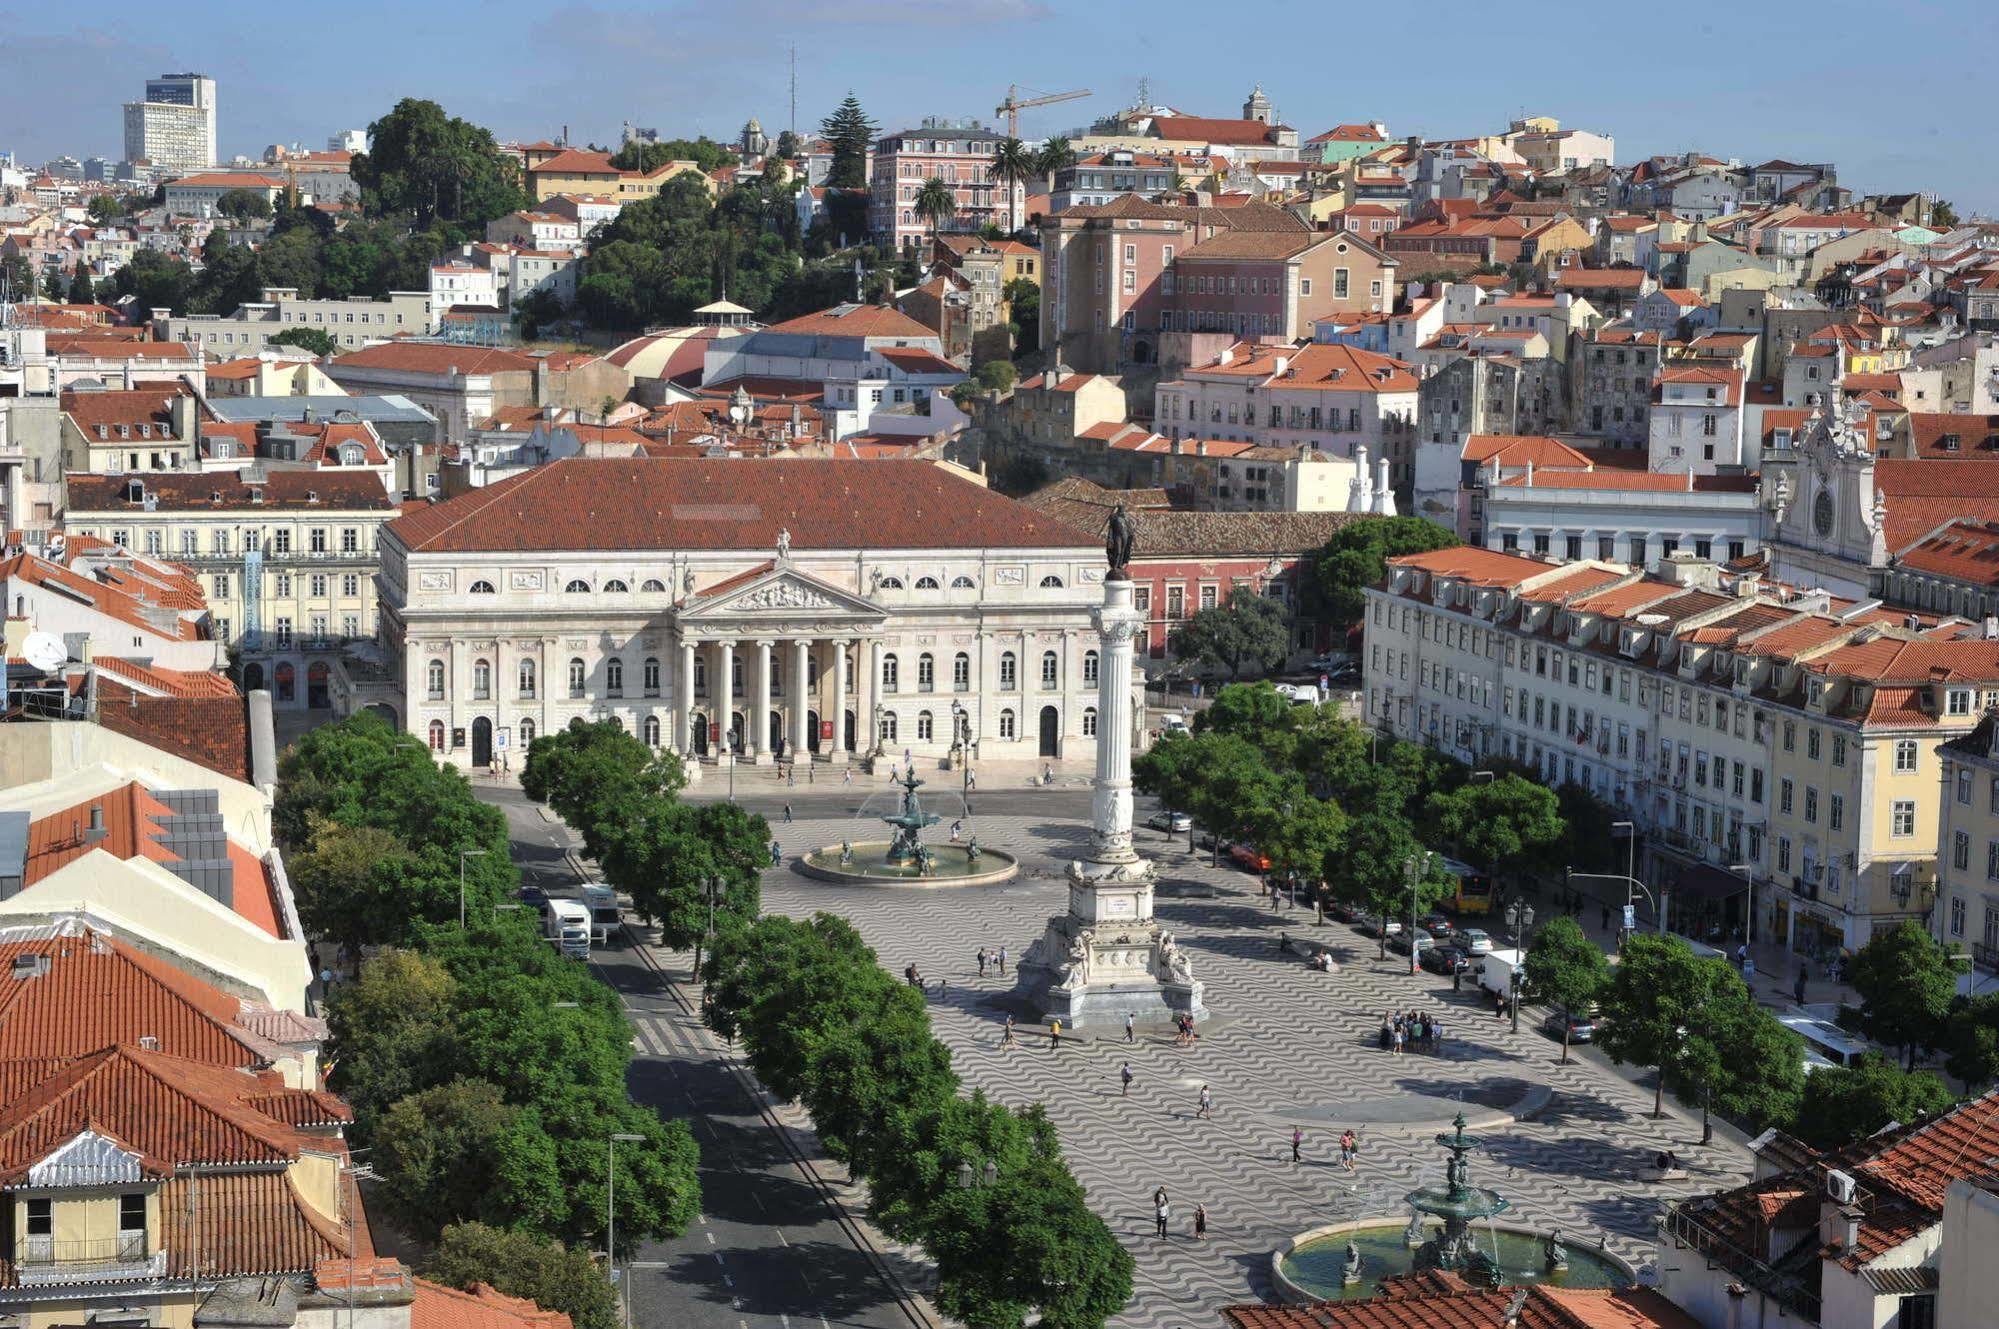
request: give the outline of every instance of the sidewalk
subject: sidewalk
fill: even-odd
[[[1807,970],[1806,1002],[1859,1005],[1859,997],[1850,984],[1826,979],[1823,964],[1786,951],[1780,944],[1761,939],[1749,950],[1756,969],[1749,981],[1753,996],[1764,1006],[1783,1007],[1796,1004],[1794,981],[1801,966]],[[1577,886],[1584,899],[1582,913],[1576,916],[1584,931],[1609,953],[1615,954],[1622,901],[1599,893],[1612,889],[1602,882],[1584,882]],[[1546,890],[1529,898],[1535,909],[1537,927],[1555,914],[1542,914],[1543,906],[1556,907],[1555,895]],[[1637,931],[1650,934],[1657,923],[1648,919],[1641,901]],[[1494,936],[1504,933],[1504,920],[1495,918]],[[1723,948],[1733,961],[1733,945]],[[1608,927],[1604,926],[1606,905],[1608,909]],[[1552,888],[1558,893],[1561,884],[1557,881]]]

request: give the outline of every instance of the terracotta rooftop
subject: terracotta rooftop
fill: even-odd
[[[247,784],[251,778],[246,701],[240,697],[147,697],[101,673],[97,682],[99,704],[96,722],[111,731],[130,737]]]
[[[1399,360],[1342,343],[1315,343],[1296,348],[1263,346],[1252,343],[1239,343],[1230,348],[1230,363],[1217,361],[1187,369],[1189,375],[1260,379],[1268,389],[1415,393],[1418,383],[1412,367]],[[1281,373],[1277,362],[1281,358],[1286,362]]]
[[[1138,558],[1187,556],[1240,557],[1298,556],[1322,547],[1337,529],[1368,516],[1341,512],[1197,512],[1166,507],[1164,491],[1111,491],[1080,477],[1069,476],[1053,482],[1023,499],[1024,504],[1068,526],[1078,538],[1097,539],[1114,505],[1123,500],[1137,524]]]
[[[836,337],[880,338],[910,340],[935,340],[936,332],[897,310],[884,306],[856,304],[843,304],[773,325],[767,330],[771,332]]]
[[[931,464],[913,461],[788,460],[775,465],[731,460],[622,459],[570,458],[404,515],[388,525],[387,532],[413,551],[730,549],[763,550],[773,547],[780,529],[787,529],[796,549],[921,548],[1034,548],[1091,544],[1018,503]]]
[[[1981,586],[1999,585],[1999,521],[1956,520],[1933,531],[1897,554],[1894,561],[1896,567]]]
[[[540,1308],[533,1300],[506,1296],[485,1283],[475,1283],[468,1292],[416,1278],[410,1313],[410,1329],[573,1329],[570,1315]]]
[[[330,512],[394,509],[395,505],[378,476],[371,473],[305,470],[272,470],[258,486],[245,483],[241,473],[151,473],[141,476],[71,474],[67,480],[70,510],[77,513],[122,514],[145,511],[144,503],[127,497],[128,485],[135,480],[143,483],[145,493],[156,500],[156,511],[212,510],[257,507],[268,509],[316,509]]]
[[[516,351],[447,344],[394,341],[363,348],[334,358],[330,363],[333,369],[369,369],[431,375],[487,375],[505,372],[532,371],[536,364],[532,358]]]

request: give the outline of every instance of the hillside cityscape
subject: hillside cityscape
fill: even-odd
[[[529,138],[413,87],[366,118],[240,156],[296,119],[218,74],[105,62],[70,154],[35,162],[0,136],[0,578],[7,606],[0,805],[0,1312],[17,1329],[1751,1329],[1970,1329],[1995,1323],[1999,1282],[1977,1253],[1999,1230],[1999,233],[1975,178],[1892,178],[1747,150],[1769,131],[1688,104],[1683,151],[1621,152],[1614,123],[1570,123],[1556,82],[1510,113],[1392,123],[1366,94],[1188,74],[1047,91],[952,67],[935,114],[899,116],[890,47],[837,98],[798,88],[815,51],[765,33],[789,87],[727,137],[643,108],[598,142],[596,98],[517,97]],[[1285,116],[1292,95],[1343,105],[1344,122]],[[895,6],[880,24],[915,50],[926,20]]]

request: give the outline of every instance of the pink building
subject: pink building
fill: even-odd
[[[928,242],[931,224],[915,211],[915,201],[926,180],[940,178],[952,187],[957,203],[956,215],[939,229],[972,233],[989,223],[1009,226],[1008,189],[1003,183],[989,179],[987,173],[1003,132],[971,122],[949,121],[927,117],[920,127],[881,137],[875,148],[870,185],[870,226],[877,243],[903,250]]]

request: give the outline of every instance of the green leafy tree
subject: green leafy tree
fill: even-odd
[[[617,1329],[619,1317],[615,1290],[595,1259],[584,1249],[572,1249],[524,1231],[511,1231],[478,1223],[460,1223],[445,1228],[423,1271],[426,1277],[440,1284],[468,1291],[474,1284],[487,1284],[503,1294],[533,1300],[538,1306],[569,1315],[576,1329]]]
[[[1369,812],[1348,820],[1334,852],[1325,860],[1325,874],[1334,898],[1345,901],[1382,923],[1434,908],[1451,891],[1451,880],[1435,856],[1428,851],[1401,818]],[[1386,958],[1386,927],[1380,928],[1378,958]],[[1410,864],[1416,865],[1413,906]]]
[[[1949,952],[1914,921],[1906,921],[1891,932],[1876,936],[1854,956],[1848,967],[1848,979],[1860,997],[1860,1031],[1883,1044],[1903,1049],[1905,1067],[1913,1068],[1917,1049],[1937,1047],[1943,1040],[1944,1026],[1956,993],[1956,966]]]
[[[1999,993],[1987,993],[1955,1002],[1946,1025],[1944,1042],[1947,1072],[1968,1090],[1990,1085],[1999,1075]]]
[[[1014,278],[1005,283],[1002,293],[1008,307],[1010,328],[1016,355],[1032,355],[1039,351],[1039,317],[1041,301],[1041,291],[1038,284],[1026,278]]]
[[[92,197],[86,205],[86,211],[91,220],[100,224],[107,223],[126,214],[123,198],[109,193],[100,193]]]
[[[250,219],[269,219],[273,211],[269,196],[262,191],[238,188],[225,191],[216,200],[215,209],[218,214],[240,221]]]
[[[1285,783],[1274,799],[1253,816],[1251,829],[1259,851],[1271,860],[1274,872],[1311,883],[1316,897],[1316,879],[1324,875],[1327,858],[1339,851],[1348,818],[1335,804],[1313,797],[1300,780],[1293,778]]]
[[[296,325],[266,339],[267,345],[286,346],[295,346],[310,352],[316,357],[323,358],[336,354],[339,348],[333,337],[322,329]]]
[[[1296,759],[1300,742],[1302,720],[1315,714],[1318,708],[1299,706],[1266,682],[1251,684],[1230,684],[1217,691],[1209,706],[1195,715],[1192,728],[1196,734],[1235,735],[1252,745],[1272,771],[1289,770]]]
[[[6,291],[10,299],[17,301],[28,301],[34,299],[40,289],[36,269],[23,255],[11,255],[0,259],[0,288]]]
[[[1018,231],[1023,223],[1020,214],[1020,194],[1022,186],[1037,175],[1038,155],[1017,138],[1009,137],[1000,141],[994,148],[992,158],[987,167],[987,179],[1005,185],[1007,196],[1008,231]]]
[[[1718,1111],[1754,1131],[1795,1120],[1806,1085],[1803,1041],[1755,1001],[1745,985],[1736,990],[1732,1000],[1706,1012],[1705,1034],[1714,1042],[1720,1065],[1719,1074],[1712,1083],[1713,1104]]]
[[[1587,1013],[1609,980],[1609,965],[1603,952],[1574,919],[1566,916],[1552,919],[1537,932],[1524,960],[1525,991],[1565,1013]],[[1569,1032],[1565,1021],[1563,1030],[1562,1063],[1569,1060]]]
[[[442,964],[412,951],[390,950],[368,959],[354,982],[337,985],[329,998],[328,1017],[335,1053],[330,1081],[356,1111],[356,1138],[365,1143],[379,1117],[390,1105],[448,1080],[455,1053],[454,1004],[457,985]]]
[[[1639,934],[1630,938],[1600,1001],[1603,1020],[1596,1037],[1597,1044],[1619,1064],[1630,1063],[1659,1069],[1653,1115],[1662,1115],[1665,1077],[1670,1066],[1688,1067],[1684,1030],[1700,1027],[1703,1009],[1747,1000],[1742,981],[1724,961],[1696,956],[1682,939]],[[1711,1061],[1712,1040],[1705,1040],[1701,1060]]]
[[[1000,393],[1011,391],[1017,381],[1018,375],[1013,363],[1006,360],[991,360],[979,367],[977,378],[980,385],[989,391]]]
[[[1303,587],[1311,606],[1337,624],[1359,621],[1365,610],[1364,590],[1385,578],[1389,558],[1456,546],[1460,541],[1447,529],[1420,517],[1390,517],[1354,522],[1342,527],[1313,557]]]
[[[932,176],[919,187],[911,206],[915,214],[929,223],[933,242],[942,228],[957,215],[956,191],[940,177]]]
[[[1937,200],[1932,209],[1931,224],[1935,229],[1946,230],[1959,226],[1959,217],[1953,205],[1946,200]]]
[[[262,282],[256,252],[248,246],[232,243],[220,229],[211,233],[203,248],[203,265],[195,277],[188,303],[191,309],[200,313],[228,314],[245,305],[260,300],[262,293]]]
[[[820,133],[830,146],[832,160],[825,184],[831,189],[861,189],[867,185],[868,162],[878,127],[866,115],[851,90],[837,109],[821,122]]]
[[[1868,1137],[1893,1122],[1905,1124],[1931,1119],[1949,1110],[1957,1100],[1946,1084],[1934,1073],[1906,1071],[1887,1058],[1865,1053],[1846,1066],[1822,1067],[1809,1076],[1810,1097],[1790,1127],[1792,1133],[1819,1150],[1834,1150]]]
[[[736,163],[736,156],[730,149],[704,136],[693,140],[681,139],[648,142],[633,140],[611,155],[611,163],[619,169],[649,173],[670,161],[692,161],[704,174]]]
[[[185,259],[143,248],[133,253],[132,258],[113,280],[118,288],[118,297],[131,296],[143,310],[173,310],[178,314],[188,313],[188,294],[194,290],[194,272]]]
[[[96,302],[96,286],[92,278],[87,265],[79,262],[73,272],[68,293],[68,301],[73,304],[92,304]]]
[[[1467,783],[1452,791],[1432,794],[1427,803],[1428,821],[1443,839],[1456,846],[1464,857],[1486,866],[1494,874],[1518,874],[1564,833],[1556,795],[1545,787],[1510,772],[1491,780]]]
[[[512,312],[524,340],[533,340],[549,325],[563,318],[567,310],[560,296],[550,289],[536,290],[524,298],[514,302]]]
[[[437,102],[405,97],[385,116],[369,125],[369,151],[354,156],[350,171],[362,189],[364,204],[373,215],[409,217],[418,231],[428,230],[436,221],[478,227],[525,204],[516,160],[500,150],[489,130],[448,115]]]
[[[1136,788],[1159,799],[1166,809],[1186,811],[1194,805],[1202,774],[1202,764],[1208,745],[1190,732],[1168,732],[1133,760],[1133,780]],[[1188,838],[1190,853],[1194,847],[1193,819],[1190,815]]]
[[[1249,830],[1252,818],[1275,797],[1281,785],[1277,776],[1269,769],[1254,746],[1245,739],[1231,734],[1198,734],[1194,741],[1203,745],[1202,764],[1187,812],[1213,835],[1214,857],[1218,863],[1222,841],[1239,837]]]
[[[788,129],[780,132],[776,139],[772,149],[773,155],[781,159],[790,160],[798,158],[804,151],[804,145],[799,135]]]
[[[1228,669],[1232,677],[1240,675],[1245,665],[1268,671],[1280,665],[1289,652],[1289,631],[1282,607],[1274,598],[1240,587],[1233,590],[1223,605],[1202,609],[1181,622],[1171,638],[1174,654],[1183,659],[1198,659],[1215,667]]]
[[[472,1219],[504,1223],[510,1216],[498,1210],[491,1169],[513,1127],[519,1110],[505,1102],[499,1087],[481,1080],[457,1079],[402,1099],[390,1106],[373,1132],[373,1163],[383,1179],[377,1194],[402,1231],[425,1242],[434,1241],[445,1226]]]

